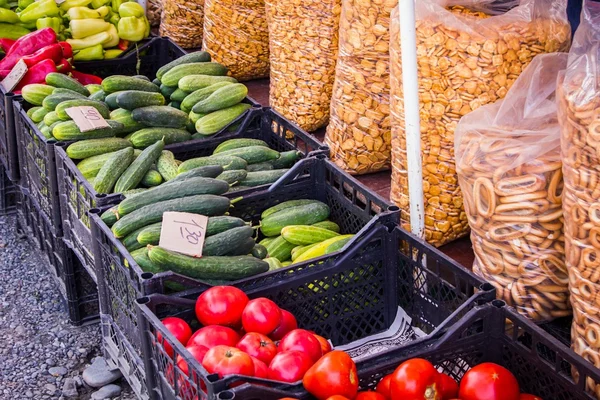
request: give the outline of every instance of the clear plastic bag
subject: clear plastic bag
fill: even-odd
[[[330,147],[332,160],[341,168],[352,174],[362,174],[390,169],[390,137],[391,133],[389,101],[389,47],[390,35],[389,31],[391,10],[397,5],[397,0],[343,0],[340,22],[340,45],[331,105],[330,121],[324,142]]]
[[[575,34],[573,44],[569,54],[568,65],[559,85],[559,115],[561,127],[561,145],[565,188],[563,196],[563,207],[565,222],[565,236],[566,262],[569,274],[571,302],[573,309],[573,323],[571,332],[572,346],[575,351],[596,366],[600,368],[600,4],[585,0],[583,6],[581,22]],[[596,386],[588,382],[588,388],[600,398],[600,386]]]
[[[146,14],[149,21],[151,27],[160,27],[162,8],[162,0],[147,0],[146,7],[147,5],[147,10]]]
[[[468,231],[468,224],[456,175],[454,151],[454,131],[461,117],[482,106],[503,98],[518,77],[536,55],[568,50],[570,31],[566,13],[566,0],[522,0],[499,5],[489,1],[428,0],[416,2],[417,56],[419,80],[420,112],[425,210],[425,239],[433,245],[439,246],[466,235]],[[392,26],[391,69],[392,163],[391,200],[401,208],[403,226],[409,227],[409,202],[406,147],[404,124],[404,107],[398,15],[395,9]]]
[[[566,67],[567,53],[555,53],[537,56],[512,86],[505,99],[479,108],[462,118],[455,130],[456,167],[471,231],[471,240],[475,255],[473,271],[496,287],[498,296],[522,314],[536,321],[547,321],[571,314],[568,296],[568,277],[564,257],[564,242],[561,195],[563,190],[562,167],[560,160],[560,127],[558,121],[556,99],[557,75]]]
[[[338,27],[341,7],[340,0],[324,0],[288,1],[265,0],[269,30],[270,62],[270,106],[306,131],[313,131],[327,124],[329,120],[329,109],[335,73],[335,69],[338,47]]]
[[[181,0],[163,0],[163,10],[161,16],[160,28],[159,30],[160,36],[168,37],[184,49],[195,49],[202,47],[203,25],[204,11],[203,13],[204,0],[193,0],[189,1]]]
[[[204,22],[203,49],[211,54],[213,60],[226,66],[229,70],[229,74],[240,81],[269,77],[269,35],[265,12],[265,0],[205,0],[204,7]]]

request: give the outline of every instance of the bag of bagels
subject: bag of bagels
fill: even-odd
[[[564,257],[563,213],[561,196],[563,189],[562,165],[560,155],[560,127],[557,114],[556,91],[558,74],[566,67],[567,53],[555,53],[537,56],[518,78],[503,100],[481,107],[462,118],[455,130],[455,150],[458,179],[463,195],[465,210],[471,230],[471,239],[475,255],[473,271],[496,287],[498,296],[522,314],[536,321],[546,321],[570,315],[568,277]]]

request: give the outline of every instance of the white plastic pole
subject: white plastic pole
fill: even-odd
[[[408,165],[408,182],[411,230],[413,234],[421,238],[424,238],[424,203],[423,194],[420,125],[418,80],[417,67],[416,31],[415,12],[415,2],[420,0],[399,0],[399,15],[402,58],[402,80],[404,95],[404,103],[407,161]]]

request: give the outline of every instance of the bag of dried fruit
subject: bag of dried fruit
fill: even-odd
[[[270,106],[307,131],[313,131],[327,124],[338,48],[338,26],[341,6],[339,0],[324,0],[288,1],[266,0],[266,11],[269,30],[270,62]]]
[[[159,27],[161,19],[162,7],[162,0],[148,0],[146,4],[147,4],[147,12],[146,10],[147,17],[152,27]]]
[[[464,211],[462,195],[457,180],[454,156],[454,131],[460,118],[483,105],[502,99],[515,81],[536,55],[569,50],[570,30],[566,13],[567,0],[524,0],[498,5],[490,1],[431,0],[416,2],[417,51],[423,171],[423,185],[425,205],[425,239],[435,246],[439,246],[468,234],[467,216]],[[402,209],[402,223],[409,227],[409,203],[404,119],[399,25],[397,9],[393,18],[391,60],[392,166],[391,200]]]
[[[184,49],[193,49],[202,47],[203,23],[204,11],[203,13],[204,0],[193,0],[189,1],[181,0],[163,0],[163,10],[161,16],[160,28],[159,30],[160,36],[168,37]]]
[[[265,12],[265,0],[205,0],[204,7],[204,22],[203,49],[211,54],[213,60],[226,66],[229,70],[229,74],[240,81],[269,77],[269,35]]]

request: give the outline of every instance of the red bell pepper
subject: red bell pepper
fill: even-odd
[[[121,39],[119,42],[118,47],[119,49],[124,51],[128,49],[130,42],[127,40]]]
[[[63,48],[59,43],[55,43],[48,46],[42,48],[30,55],[22,57],[22,59],[26,64],[29,68],[35,65],[44,60],[49,59],[53,60],[55,63],[59,63],[63,56]]]
[[[63,58],[57,63],[56,64],[57,71],[63,74],[67,74],[72,71],[72,66],[69,60]]]
[[[56,43],[57,39],[56,34],[52,28],[46,28],[32,32],[18,39],[10,49],[3,60],[0,61],[0,70],[7,69],[12,69],[23,56],[29,55],[46,46]]]
[[[16,41],[11,39],[5,38],[0,38],[0,48],[5,54],[9,52],[10,48],[12,47],[15,42]]]
[[[45,79],[48,74],[52,72],[58,72],[55,64],[53,60],[47,59],[37,64],[30,68],[14,90],[12,91],[16,94],[20,94],[21,89],[26,85],[30,84],[39,83],[45,83]]]
[[[88,74],[73,70],[71,73],[72,77],[76,79],[78,81],[83,85],[94,84],[101,84],[103,79],[99,77],[91,74]]]
[[[61,45],[63,51],[63,55],[62,53],[64,59],[72,59],[73,57],[73,53],[72,46],[67,42],[63,41],[58,43]]]
[[[0,70],[0,81],[4,79],[11,71],[12,70]]]

